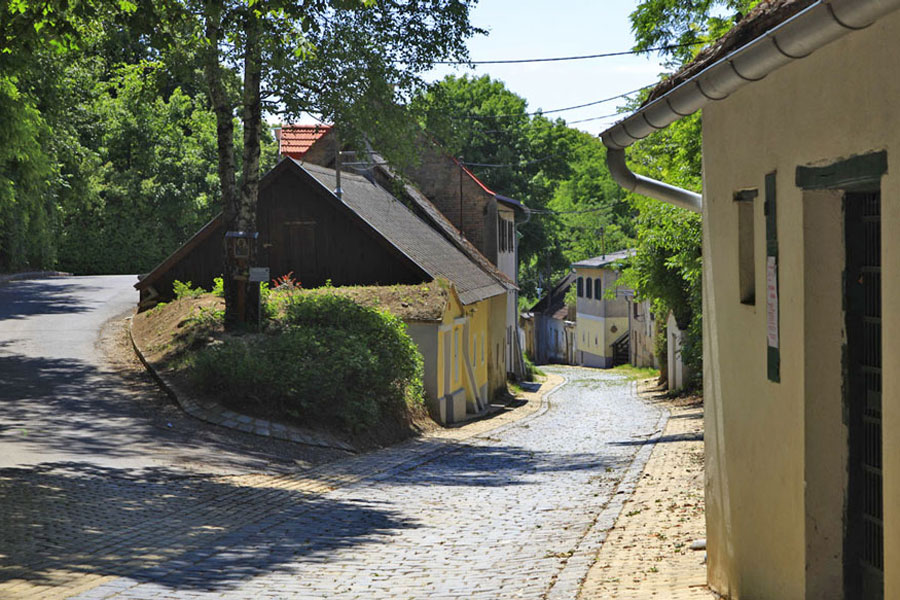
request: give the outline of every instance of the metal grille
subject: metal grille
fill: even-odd
[[[855,552],[859,573],[857,577],[861,598],[882,598],[884,561],[883,544],[882,433],[881,405],[882,387],[882,355],[881,236],[880,193],[847,194],[847,238],[848,300],[848,327],[859,328],[849,336],[851,393],[849,399],[851,415],[851,467],[851,495],[856,508],[850,516],[851,527],[858,529],[854,536],[857,541]]]
[[[865,407],[863,411],[862,452],[862,470],[864,474],[864,501],[863,505],[864,541],[862,560],[865,568],[883,572],[883,525],[881,392],[882,386],[881,289],[881,232],[880,199],[878,194],[868,194],[863,199],[862,225],[865,232],[865,254],[861,268],[865,298],[865,311],[863,315],[863,353],[860,366],[865,384]]]

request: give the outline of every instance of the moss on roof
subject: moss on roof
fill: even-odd
[[[332,293],[347,297],[364,306],[385,309],[405,321],[440,321],[450,297],[446,285],[436,281],[428,283],[412,285],[360,286],[323,287],[301,291],[305,294],[315,294]]]

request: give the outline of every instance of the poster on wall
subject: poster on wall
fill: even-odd
[[[777,349],[779,345],[778,314],[778,298],[777,275],[777,260],[775,256],[767,256],[766,280],[767,314],[767,334],[768,346]]]

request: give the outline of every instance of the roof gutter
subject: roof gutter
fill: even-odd
[[[759,37],[716,62],[602,133],[601,138],[607,149],[607,164],[614,179],[623,187],[631,191],[698,212],[702,209],[702,198],[700,194],[633,173],[625,163],[625,148],[637,141],[700,109],[709,102],[723,100],[745,85],[757,81],[786,64],[802,58],[851,31],[866,28],[883,16],[900,8],[900,0],[820,0]]]

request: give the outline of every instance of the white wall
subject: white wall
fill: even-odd
[[[817,317],[819,288],[810,284],[810,269],[841,269],[838,259],[826,252],[814,253],[809,241],[826,234],[834,245],[843,242],[838,235],[817,219],[816,207],[795,183],[796,166],[829,164],[856,155],[886,149],[889,170],[882,180],[883,355],[884,359],[883,392],[885,551],[885,598],[900,598],[900,423],[900,311],[894,310],[900,301],[900,237],[893,232],[900,219],[900,14],[894,13],[865,30],[855,32],[704,109],[704,321],[708,545],[710,585],[734,598],[816,598],[834,595],[835,580],[823,583],[824,572],[834,572],[819,552],[824,537],[835,535],[835,522],[825,524],[832,532],[813,531],[805,485],[808,476],[824,486],[817,449],[823,445],[823,432],[832,431],[831,444],[843,445],[835,419],[835,381],[824,392],[832,401],[817,411],[810,403],[823,392],[823,381],[834,374],[833,368],[816,373],[815,367],[834,362],[835,337],[823,343],[829,348],[809,345],[825,324]],[[766,350],[764,176],[777,171],[781,383],[767,381]],[[732,198],[735,190],[757,188],[760,194],[755,203],[756,306],[739,303],[736,211]],[[833,473],[832,486],[844,486],[839,468]],[[827,458],[832,466],[841,460],[840,452]]]

